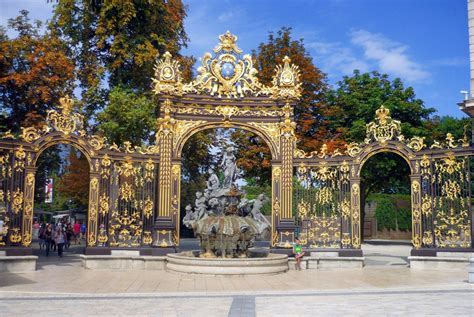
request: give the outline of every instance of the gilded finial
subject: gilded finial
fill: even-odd
[[[227,32],[219,36],[220,43],[214,48],[214,52],[217,53],[222,50],[228,52],[232,52],[232,51],[238,54],[242,53],[242,50],[239,49],[236,44],[237,40],[238,39],[236,35],[231,34],[229,30]]]
[[[384,107],[384,105],[383,105],[377,110],[376,111],[376,115],[378,119],[382,124],[386,123],[388,117],[389,118],[390,116],[390,111],[389,109]]]
[[[67,95],[66,96],[59,99],[60,105],[59,107],[64,115],[67,115],[71,113],[74,104],[74,100]]]

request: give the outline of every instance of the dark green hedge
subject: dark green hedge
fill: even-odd
[[[375,211],[375,215],[377,222],[377,226],[378,230],[386,229],[393,230],[410,231],[412,227],[411,217],[412,219],[410,203],[411,199],[409,195],[376,194],[368,196],[367,202],[375,202],[377,205]]]

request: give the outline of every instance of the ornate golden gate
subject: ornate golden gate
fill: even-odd
[[[24,127],[20,136],[15,136],[7,132],[0,141],[0,164],[2,183],[0,190],[0,218],[3,222],[3,229],[0,233],[0,246],[8,246],[10,253],[19,254],[28,253],[20,247],[28,247],[32,240],[32,225],[34,202],[34,187],[37,159],[45,149],[57,144],[69,144],[78,149],[87,157],[90,169],[89,201],[87,223],[87,247],[131,247],[150,246],[152,242],[152,227],[154,222],[157,176],[159,157],[155,146],[133,148],[127,142],[121,150],[114,144],[108,145],[103,137],[93,135],[89,137],[82,127],[83,121],[82,116],[73,112],[73,100],[68,98],[61,98],[60,112],[53,110],[48,111],[47,119],[42,128]]]
[[[10,251],[15,250],[16,254],[26,253],[32,239],[32,228],[34,185],[37,158],[46,148],[59,143],[71,144],[83,152],[90,163],[90,187],[86,253],[109,254],[113,248],[140,248],[141,254],[156,254],[168,252],[179,244],[181,153],[185,142],[194,134],[205,129],[234,127],[253,132],[263,139],[270,149],[272,158],[272,244],[273,248],[290,248],[297,231],[307,245],[316,249],[333,249],[348,255],[361,254],[360,169],[373,154],[385,151],[397,153],[405,159],[411,168],[413,243],[415,249],[473,248],[469,158],[474,152],[467,139],[455,140],[449,134],[444,142],[427,146],[422,138],[416,137],[406,140],[401,133],[400,122],[391,118],[388,110],[382,106],[377,112],[375,121],[368,124],[366,142],[349,144],[346,150],[329,153],[324,145],[319,152],[306,153],[296,148],[295,126],[293,108],[301,93],[298,68],[286,57],[276,69],[271,87],[259,83],[250,55],[242,55],[236,44],[237,37],[228,32],[222,35],[212,54],[205,53],[195,81],[186,84],[182,80],[179,63],[167,52],[155,66],[154,91],[161,105],[157,128],[155,145],[132,147],[127,141],[121,149],[97,135],[88,136],[82,128],[83,117],[73,112],[71,99],[61,99],[60,111],[51,110],[42,128],[27,127],[18,137],[6,132],[0,141],[0,160],[2,183],[0,190],[0,218],[4,223],[0,243]]]
[[[344,153],[337,150],[333,153],[328,153],[324,145],[320,151],[308,154],[296,149],[294,162],[299,185],[295,188],[294,209],[300,225],[302,241],[312,248],[359,249],[361,240],[360,174],[363,164],[372,156],[381,152],[392,152],[401,156],[408,164],[411,170],[412,242],[415,250],[414,254],[432,254],[432,250],[439,248],[452,248],[456,250],[473,247],[473,232],[471,198],[471,172],[469,164],[474,148],[470,145],[466,134],[462,140],[455,140],[449,132],[444,143],[436,142],[429,146],[424,143],[424,138],[416,137],[407,140],[401,133],[401,123],[391,118],[389,110],[382,106],[376,111],[376,119],[367,125],[366,139],[362,144],[350,143]],[[422,250],[430,247],[430,252]]]
[[[160,149],[160,206],[157,217],[157,233],[154,244],[161,246],[174,246],[178,244],[179,230],[181,151],[186,141],[193,134],[204,129],[235,127],[253,132],[263,139],[270,149],[272,157],[272,221],[273,225],[272,242],[277,245],[286,245],[293,240],[294,224],[292,213],[292,193],[293,157],[295,138],[293,116],[293,105],[300,95],[299,73],[297,67],[286,57],[281,65],[276,68],[272,86],[265,86],[258,81],[251,57],[247,55],[241,56],[241,51],[236,44],[237,37],[228,32],[220,36],[220,42],[214,49],[213,54],[207,52],[202,59],[202,66],[198,68],[198,76],[190,83],[183,83],[178,63],[167,52],[155,67],[154,90],[161,102],[161,117],[158,123],[157,143]]]

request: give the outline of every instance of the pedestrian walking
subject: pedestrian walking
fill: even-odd
[[[52,228],[50,224],[46,224],[46,228],[43,235],[45,243],[45,246],[46,256],[49,256],[50,251],[52,243],[53,237],[53,233]]]
[[[67,240],[65,245],[67,250],[69,248],[71,244],[71,239],[73,238],[74,234],[72,226],[69,223],[66,228],[66,238]]]
[[[81,239],[86,239],[86,225],[87,224],[83,223],[81,225]]]
[[[73,226],[73,230],[74,234],[75,245],[77,245],[79,240],[79,244],[81,244],[80,241],[80,236],[81,226],[79,222],[75,222]]]
[[[58,249],[58,256],[62,258],[63,254],[63,249],[66,242],[66,236],[64,230],[60,227],[58,227],[56,231],[55,238],[56,239],[54,239]]]
[[[41,251],[44,248],[42,247],[46,248],[46,244],[45,242],[44,235],[46,228],[46,224],[43,223],[39,229],[38,231],[39,247]]]

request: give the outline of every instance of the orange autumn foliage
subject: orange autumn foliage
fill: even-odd
[[[15,38],[10,40],[6,34],[0,31],[0,100],[2,110],[8,112],[10,116],[6,126],[13,131],[18,131],[21,126],[34,126],[39,124],[44,118],[47,110],[59,104],[59,98],[72,90],[74,74],[74,64],[66,55],[64,46],[60,39],[48,33],[40,35],[41,23],[37,22],[36,26],[30,25],[27,11],[23,10],[18,18],[9,20],[9,27],[20,34]]]
[[[63,195],[71,198],[77,203],[84,205],[88,205],[89,185],[89,162],[80,151],[80,157],[78,158],[76,149],[71,148],[69,155],[69,164],[67,167],[65,172],[61,178],[58,189]]]

